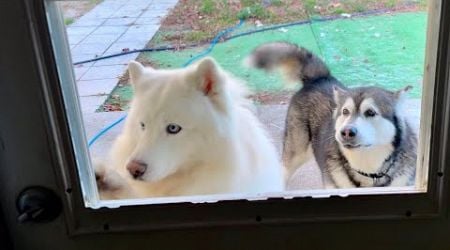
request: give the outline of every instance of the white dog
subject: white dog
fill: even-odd
[[[101,199],[215,194],[234,193],[256,194],[263,192],[283,191],[284,185],[284,174],[275,149],[259,121],[251,111],[252,105],[245,97],[246,91],[242,84],[221,69],[212,58],[205,58],[198,63],[187,68],[171,70],[157,70],[149,67],[145,68],[140,63],[133,61],[129,63],[129,72],[135,95],[123,131],[116,141],[111,152],[110,162],[96,168]]]

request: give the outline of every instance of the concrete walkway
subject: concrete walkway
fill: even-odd
[[[151,39],[158,29],[161,19],[179,0],[105,0],[92,10],[72,24],[67,29],[67,33],[71,50],[73,63],[95,58],[101,56],[117,53],[127,50],[142,49]],[[74,69],[83,113],[93,113],[106,99],[118,82],[118,78],[125,72],[127,63],[138,56],[137,53],[75,66]]]

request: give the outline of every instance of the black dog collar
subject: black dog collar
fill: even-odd
[[[382,178],[386,176],[386,173],[368,173],[364,172],[354,169],[357,173],[366,177],[372,178],[373,179],[377,179]]]

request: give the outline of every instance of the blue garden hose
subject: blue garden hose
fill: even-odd
[[[118,124],[123,121],[126,117],[126,115],[124,115],[117,120],[112,123],[106,127],[104,128],[96,134],[89,140],[88,145],[89,147],[104,134]]]

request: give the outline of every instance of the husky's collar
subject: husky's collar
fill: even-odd
[[[374,186],[382,184],[382,186],[391,184],[392,178],[388,173],[393,165],[395,164],[396,159],[399,152],[398,149],[402,141],[402,134],[403,132],[399,123],[398,117],[394,114],[393,121],[394,125],[396,129],[396,133],[392,142],[392,146],[394,147],[394,151],[392,153],[383,163],[382,167],[382,171],[373,173],[367,173],[354,168],[349,165],[350,169],[351,169],[358,174],[372,179],[374,183]]]
[[[384,172],[368,173],[352,168],[352,170],[358,174],[368,178],[372,179],[373,183],[373,186],[385,186],[389,185],[392,181],[392,177],[386,173],[389,171],[390,167],[385,171]]]
[[[384,162],[383,166],[383,171],[372,173],[367,173],[354,168],[350,167],[352,170],[360,175],[370,178],[373,180],[375,186],[382,184],[382,186],[388,185],[392,182],[392,178],[388,173],[391,168],[395,163],[396,157],[398,153],[399,152],[395,152],[389,156]]]
[[[375,180],[376,179],[380,179],[385,177],[389,179],[392,178],[386,173],[379,172],[377,173],[367,173],[353,168],[353,170],[357,173],[366,177],[371,178]]]
[[[352,169],[359,174],[364,176],[367,177],[374,179],[377,179],[382,178],[388,175],[385,173],[380,173],[382,172],[376,173],[367,173],[356,169]]]

